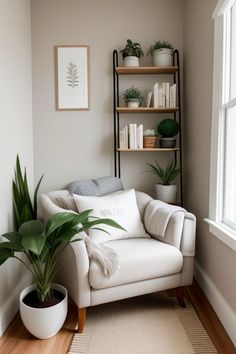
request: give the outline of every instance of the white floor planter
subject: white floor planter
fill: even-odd
[[[156,184],[155,187],[156,195],[156,199],[160,200],[167,203],[175,203],[176,199],[177,186],[175,185],[168,185]]]
[[[163,49],[159,49],[155,51],[154,50],[153,57],[153,65],[156,66],[171,66],[172,64],[172,58],[173,52],[171,49],[165,48],[161,48]]]
[[[139,58],[135,56],[128,56],[124,58],[124,66],[127,67],[131,66],[138,67],[139,65]]]
[[[30,307],[23,303],[22,299],[23,300],[25,296],[36,288],[36,285],[32,285],[26,288],[21,292],[20,297],[20,314],[24,325],[29,332],[36,337],[40,339],[46,339],[56,335],[63,325],[67,315],[68,301],[68,294],[66,289],[62,286],[57,284],[53,284],[53,289],[60,291],[61,293],[65,295],[64,299],[59,303],[53,306],[45,308],[36,308]]]

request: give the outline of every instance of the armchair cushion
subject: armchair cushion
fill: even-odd
[[[108,241],[126,238],[149,237],[146,233],[143,225],[141,221],[140,214],[138,208],[134,189],[117,192],[103,197],[82,196],[74,195],[75,200],[79,212],[89,209],[93,209],[92,216],[103,218],[111,218],[120,224],[126,231],[118,229],[102,224],[99,228],[106,230],[109,234],[96,229],[90,229],[89,234],[94,242],[100,243]]]
[[[76,194],[86,196],[101,196],[116,192],[116,191],[125,189],[123,187],[122,180],[116,177],[101,177],[96,179],[90,180],[78,180],[70,183],[67,187],[71,195]]]
[[[181,271],[183,263],[183,257],[181,252],[176,248],[170,245],[151,238],[136,238],[131,239],[119,240],[106,242],[105,245],[114,250],[118,255],[120,263],[120,267],[117,273],[110,278],[107,278],[104,274],[101,268],[97,262],[93,260],[91,261],[89,273],[89,282],[91,287],[95,289],[101,289],[140,281],[150,279],[161,277],[178,273]]]

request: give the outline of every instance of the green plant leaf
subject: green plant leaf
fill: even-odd
[[[35,189],[34,196],[34,213],[36,219],[37,216],[37,196],[40,185],[44,176],[42,175],[38,182],[38,183]]]
[[[12,250],[10,251],[16,252],[14,251],[18,252],[22,252],[24,250],[22,246],[22,245],[17,242],[4,242],[0,243],[0,249],[2,248]]]
[[[78,216],[79,215],[71,212],[63,212],[61,213],[57,213],[52,216],[48,221],[46,227],[46,232],[47,236],[48,236],[54,232],[57,229],[66,223],[70,222],[74,224],[75,220]]]
[[[23,236],[40,235],[44,232],[45,228],[45,227],[42,221],[38,220],[32,220],[24,223],[20,226],[19,233]]]
[[[44,235],[40,235],[37,234],[33,235],[23,235],[21,243],[22,243],[22,245],[25,249],[30,251],[37,256],[41,256],[40,255],[44,247],[46,239]]]
[[[21,241],[21,235],[17,232],[11,232],[1,235],[8,240],[12,242],[20,243]]]
[[[126,231],[123,227],[113,220],[108,218],[104,218],[103,220],[102,218],[97,220],[87,222],[86,224],[85,222],[81,228],[79,228],[79,232],[84,231],[93,227],[94,226],[101,224],[103,224]]]
[[[14,256],[14,253],[9,249],[4,248],[0,248],[0,265],[4,263],[7,259]]]

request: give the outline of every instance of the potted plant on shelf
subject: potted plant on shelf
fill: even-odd
[[[139,43],[135,42],[131,42],[133,41],[129,39],[127,39],[127,43],[124,49],[123,49],[119,52],[123,54],[122,55],[124,62],[124,66],[132,66],[136,67],[139,66],[139,61],[140,57],[144,55],[143,51]]]
[[[162,168],[158,162],[156,160],[156,165],[149,163],[148,164],[150,168],[149,172],[153,173],[155,176],[159,177],[162,183],[155,184],[155,188],[156,196],[157,199],[167,203],[175,203],[176,199],[176,196],[177,188],[176,184],[171,184],[180,172],[180,168],[177,168],[174,159],[169,161],[166,167],[167,168]]]
[[[156,66],[171,66],[173,61],[172,59],[173,55],[174,47],[167,41],[162,41],[158,40],[160,41],[155,41],[155,42],[150,48],[147,54],[150,55],[152,55],[153,59],[153,65]]]
[[[159,124],[157,128],[158,134],[162,136],[161,137],[159,140],[160,148],[174,148],[176,145],[176,140],[174,137],[178,134],[179,130],[179,126],[178,122],[173,119],[169,118],[162,120]]]
[[[136,108],[140,106],[143,102],[144,98],[140,89],[136,88],[132,86],[124,91],[124,92],[121,96],[125,102],[127,107],[132,108]]]
[[[144,148],[154,148],[156,145],[157,135],[156,137],[155,129],[146,129],[143,133],[143,144]]]

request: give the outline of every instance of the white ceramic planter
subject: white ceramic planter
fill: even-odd
[[[165,48],[161,48],[163,49],[159,49],[155,51],[154,50],[153,57],[153,65],[156,66],[171,66],[172,64],[172,58],[173,52],[171,49]]]
[[[126,102],[126,106],[130,108],[138,108],[140,105],[139,101],[135,100],[131,100]]]
[[[135,56],[128,56],[124,58],[124,66],[126,67],[135,66],[133,67],[138,67],[139,65],[139,58]]]
[[[167,203],[175,203],[176,199],[177,186],[175,185],[168,185],[156,184],[155,187],[156,195],[156,199],[160,200]]]
[[[68,301],[68,294],[66,289],[62,286],[57,284],[53,284],[53,289],[60,291],[65,296],[63,300],[59,303],[53,306],[45,308],[36,308],[30,307],[23,303],[22,301],[27,294],[36,289],[36,285],[32,285],[26,288],[21,292],[20,297],[20,314],[24,325],[29,332],[36,337],[40,339],[46,339],[56,335],[63,325],[67,315]]]

